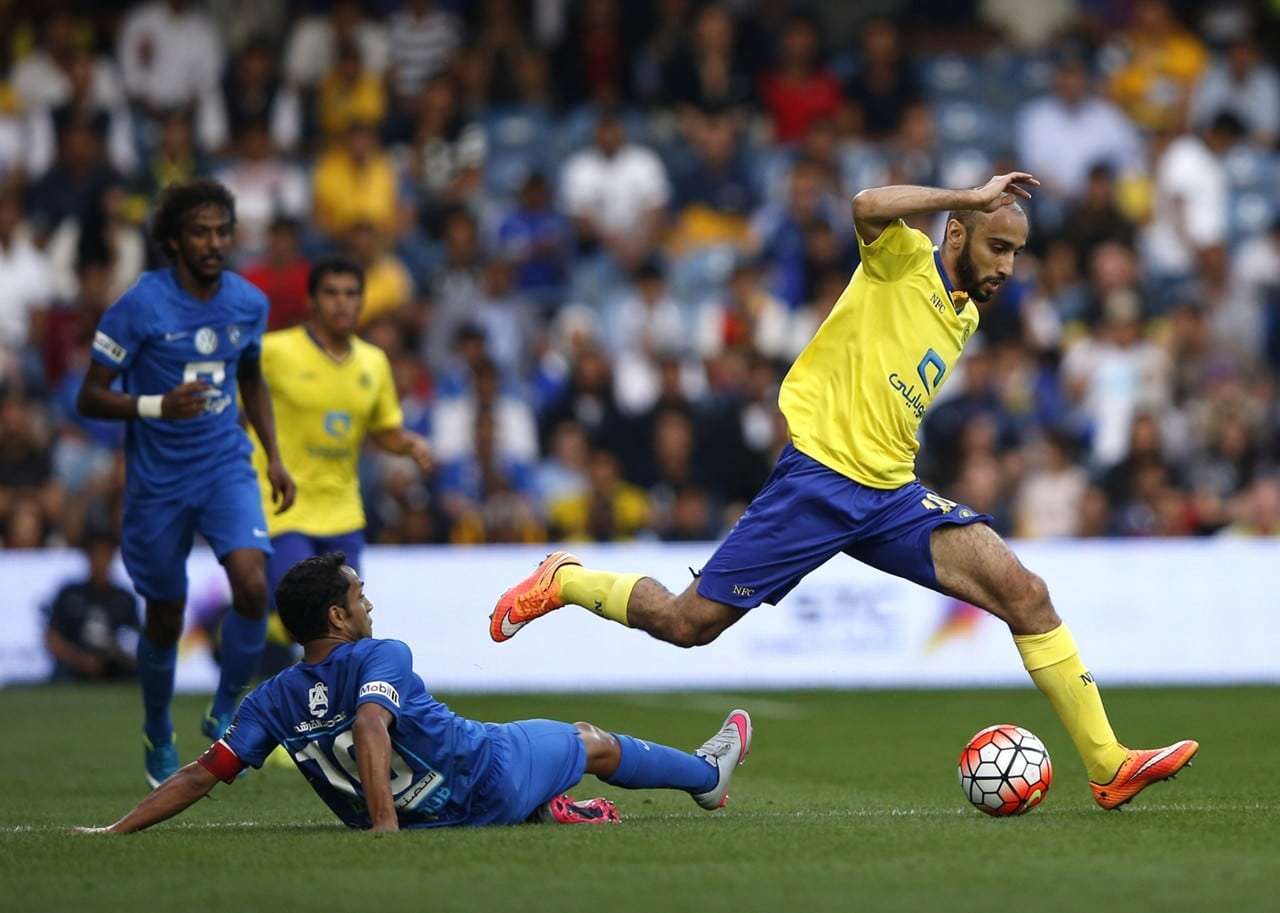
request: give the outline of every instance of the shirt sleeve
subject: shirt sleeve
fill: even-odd
[[[358,678],[357,708],[360,704],[373,702],[389,710],[398,723],[401,711],[401,695],[405,693],[412,676],[412,656],[409,646],[393,639],[378,642],[368,653],[362,662]]]
[[[922,261],[931,256],[933,247],[931,241],[924,233],[910,227],[900,218],[890,223],[872,243],[865,243],[859,235],[858,244],[863,271],[873,280],[884,282],[900,279],[920,268]]]
[[[255,696],[252,692],[242,702],[231,725],[220,741],[245,765],[260,768],[269,754],[279,743],[269,732],[258,708]]]
[[[249,333],[249,337],[241,353],[241,357],[257,360],[261,359],[262,345],[262,340],[267,328],[269,308],[269,303],[266,296],[258,292],[258,313],[254,323]]]
[[[145,325],[147,321],[139,313],[140,306],[135,287],[127,292],[106,310],[99,322],[92,345],[92,356],[94,360],[108,367],[118,371],[127,369],[133,362],[146,337]]]
[[[403,413],[397,395],[389,361],[384,353],[379,352],[377,372],[379,385],[379,391],[369,425],[370,430],[376,432],[400,428],[403,424]]]

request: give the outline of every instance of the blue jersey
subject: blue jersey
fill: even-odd
[[[166,494],[191,487],[192,480],[202,480],[233,463],[249,464],[250,442],[237,420],[236,379],[240,358],[259,358],[261,337],[266,327],[268,303],[263,292],[235,273],[223,272],[217,294],[205,303],[182,290],[171,268],[144,272],[135,284],[103,314],[93,341],[93,359],[122,373],[124,391],[133,395],[160,395],[185,382],[203,381],[211,385],[204,414],[186,420],[138,419],[128,422],[125,444],[128,490],[133,493]]]
[[[283,744],[320,798],[349,826],[367,828],[371,823],[362,789],[355,752],[353,726],[358,705],[371,701],[393,714],[390,786],[401,827],[428,827],[467,823],[481,791],[478,787],[493,763],[493,737],[498,727],[459,717],[428,693],[421,678],[413,672],[411,649],[401,641],[370,638],[337,647],[319,664],[298,663],[258,686],[244,700],[222,742],[244,763],[258,768],[277,744]]]

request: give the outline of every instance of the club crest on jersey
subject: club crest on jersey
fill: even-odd
[[[237,325],[233,324],[227,328],[227,337],[230,344],[234,347],[239,347],[242,333],[240,329]]]
[[[308,698],[309,710],[312,716],[317,718],[322,717],[327,713],[329,703],[328,699],[327,686],[322,682],[317,682],[308,692]]]
[[[217,349],[218,345],[217,334],[211,327],[201,327],[195,332],[194,342],[196,350],[201,354],[207,355],[212,353]]]

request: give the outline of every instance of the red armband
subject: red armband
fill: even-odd
[[[203,767],[217,778],[226,783],[231,783],[246,766],[222,740],[212,744],[209,749],[196,761]]]

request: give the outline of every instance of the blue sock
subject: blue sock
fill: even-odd
[[[265,645],[267,623],[265,619],[248,619],[233,610],[224,617],[221,633],[221,675],[210,713],[215,717],[222,717],[234,711],[243,691],[257,671]]]
[[[174,690],[174,676],[177,654],[177,646],[159,647],[148,640],[145,635],[139,638],[137,648],[137,670],[142,690],[144,709],[144,732],[153,745],[159,745],[169,742],[173,733],[170,706]]]
[[[698,756],[659,744],[640,740],[627,735],[614,734],[621,747],[621,758],[617,769],[612,776],[603,779],[608,784],[630,789],[659,788],[679,789],[693,793],[706,792],[715,786],[718,776],[717,769]]]

